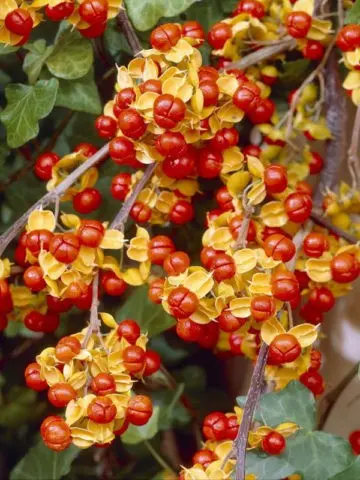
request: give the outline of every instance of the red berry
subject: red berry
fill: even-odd
[[[142,202],[136,201],[138,202],[135,202],[131,209],[130,214],[131,218],[137,223],[145,223],[149,221],[151,217],[152,213],[152,211],[150,207],[146,204]]]
[[[103,115],[102,115],[98,117],[97,118],[95,122],[95,127],[97,130],[99,136],[106,139],[110,139],[115,136],[117,129],[117,124],[116,120],[109,116]]]
[[[349,441],[351,445],[353,452],[355,455],[359,455],[360,453],[360,430],[354,430],[349,436]]]
[[[136,94],[134,89],[130,87],[121,90],[117,93],[114,99],[114,105],[113,110],[114,114],[118,119],[118,117],[122,110],[126,109],[130,107],[132,103],[134,103],[136,99]]]
[[[128,108],[121,111],[118,118],[118,124],[123,134],[131,138],[135,139],[139,139],[145,132],[147,128],[147,125],[142,117],[136,109]]]
[[[163,52],[169,51],[172,47],[176,45],[179,40],[181,36],[181,31],[179,27],[175,24],[171,23],[167,23],[159,26],[153,30],[150,36],[150,42],[152,47]]]
[[[193,148],[188,148],[187,152],[181,156],[177,158],[172,158],[166,157],[162,164],[163,171],[168,177],[178,179],[182,179],[194,173],[196,158],[196,150]]]
[[[55,164],[60,160],[60,157],[56,154],[52,152],[45,152],[38,157],[34,166],[34,171],[37,177],[42,180],[46,181],[51,179],[52,175],[52,169]]]
[[[103,396],[117,392],[116,391],[116,385],[115,380],[113,376],[107,373],[98,373],[92,380],[90,384],[91,389],[98,395]]]
[[[198,47],[203,44],[203,43],[205,39],[205,33],[200,23],[196,21],[186,21],[182,26],[182,35],[185,37],[191,38],[199,41],[196,44],[197,48]]]
[[[225,434],[225,438],[229,440],[235,440],[237,436],[239,428],[239,426],[236,415],[232,415],[227,417],[228,423]]]
[[[229,228],[233,238],[236,240],[237,239],[242,225],[243,219],[242,215],[236,215],[236,216],[232,218],[229,224]],[[246,237],[248,242],[254,241],[256,237],[256,228],[254,222],[251,220],[248,228],[247,237]]]
[[[48,230],[42,229],[40,230],[33,230],[27,233],[26,238],[26,247],[34,256],[38,256],[41,250],[45,250],[48,251],[49,249],[50,242],[54,234]]]
[[[243,355],[242,349],[241,348],[244,338],[238,333],[235,332],[230,335],[229,340],[230,349],[232,354],[235,355]]]
[[[151,92],[161,94],[162,90],[162,82],[159,80],[154,79],[150,79],[139,85],[140,91],[143,93],[147,92]]]
[[[225,211],[230,210],[234,210],[233,199],[233,197],[228,190],[226,186],[224,186],[217,190],[217,191],[215,195],[217,203],[218,203],[221,209]]]
[[[262,295],[257,295],[252,297],[251,304],[251,313],[253,317],[257,322],[261,322],[265,321],[275,315],[276,309],[276,304],[274,298],[270,296]]]
[[[85,189],[76,194],[73,199],[73,208],[79,213],[84,214],[88,214],[99,208],[102,202],[102,196],[98,189],[92,188],[85,188]]]
[[[308,303],[306,303],[301,307],[300,312],[300,316],[307,322],[312,324],[315,325],[321,324],[323,321],[323,314],[318,310],[314,309],[314,307]]]
[[[324,161],[321,155],[316,152],[311,152],[311,159],[309,164],[310,174],[315,175],[313,174],[318,174],[322,170],[324,163]]]
[[[198,344],[203,348],[209,349],[213,349],[216,345],[218,341],[219,337],[219,327],[215,322],[211,322],[207,324],[202,326],[202,334],[198,340]]]
[[[24,324],[29,330],[37,332],[50,333],[56,330],[59,324],[59,316],[51,313],[43,314],[34,310],[27,313],[24,319]]]
[[[131,345],[135,344],[141,333],[139,325],[133,320],[129,319],[127,319],[120,322],[117,329],[117,334],[119,338],[125,338]]]
[[[251,110],[255,107],[258,100],[260,96],[261,91],[259,87],[255,83],[251,82],[244,82],[235,92],[233,96],[233,102],[235,105],[246,113],[250,113]]]
[[[214,258],[211,263],[210,268],[213,272],[214,279],[219,282],[233,278],[236,273],[236,267],[235,262],[231,256],[224,253],[218,253]]]
[[[123,356],[123,360],[125,368],[131,373],[137,373],[144,369],[145,356],[145,352],[140,346],[132,345],[124,349]]]
[[[324,381],[322,376],[316,371],[308,371],[304,373],[299,377],[299,381],[311,391],[315,396],[317,395],[321,395],[324,391]]]
[[[119,165],[129,165],[136,160],[136,152],[132,141],[125,137],[116,137],[111,140],[109,147],[109,154],[113,161]]]
[[[242,148],[242,152],[245,156],[245,157],[249,155],[251,156],[260,157],[261,152],[261,148],[259,146],[250,144]]]
[[[29,35],[33,27],[33,20],[30,14],[27,10],[21,8],[17,8],[7,14],[5,18],[5,25],[8,30],[13,33],[20,36],[25,36]]]
[[[233,127],[229,128],[223,128],[217,131],[215,135],[211,141],[211,146],[217,150],[222,151],[226,149],[237,145],[239,141],[239,134],[237,130]]]
[[[295,274],[289,271],[281,271],[273,273],[271,278],[272,288],[272,294],[278,299],[282,301],[291,301],[297,298],[299,294],[299,284]]]
[[[221,171],[223,160],[222,154],[209,148],[202,148],[200,151],[198,165],[198,170],[199,176],[206,179],[210,179],[218,177]]]
[[[99,246],[103,238],[105,231],[105,229],[101,222],[94,220],[82,220],[78,233],[79,238],[82,244],[89,247],[95,248]]]
[[[188,147],[184,137],[180,132],[166,132],[157,137],[155,145],[160,154],[168,158],[175,159],[181,157],[186,154]]]
[[[110,398],[105,396],[99,396],[94,399],[89,405],[87,409],[87,414],[90,420],[96,423],[103,424],[111,422],[115,418],[117,411],[117,409]]]
[[[321,352],[318,350],[313,349],[311,352],[311,364],[309,368],[309,370],[319,370],[321,366],[322,356]]]
[[[296,11],[289,14],[286,19],[286,27],[289,34],[290,35],[295,38],[304,38],[308,33],[310,29],[312,22],[312,17],[307,13],[303,11]]]
[[[194,217],[194,209],[192,204],[187,201],[183,200],[179,200],[174,204],[169,213],[169,219],[173,224],[181,225],[190,222]]]
[[[145,367],[143,372],[143,376],[149,376],[158,371],[161,365],[161,361],[160,357],[158,353],[152,350],[147,350],[145,353],[145,361],[144,363]]]
[[[160,304],[162,300],[164,284],[165,280],[161,278],[157,278],[150,283],[148,293],[148,297],[153,303]]]
[[[201,82],[205,81],[209,81],[216,82],[219,77],[219,73],[214,67],[208,66],[201,66],[198,72],[199,80]]]
[[[271,165],[265,168],[264,175],[264,181],[266,189],[269,194],[273,194],[280,193],[285,190],[288,184],[287,173],[286,168],[280,165]]]
[[[50,20],[59,22],[67,18],[72,15],[73,11],[74,13],[75,6],[72,0],[70,1],[65,1],[53,7],[49,5],[46,6],[45,13]]]
[[[321,233],[309,233],[305,238],[303,244],[303,248],[304,252],[307,256],[316,258],[321,257],[323,253],[329,249],[329,243],[326,236]]]
[[[113,296],[120,296],[126,291],[127,285],[125,281],[117,276],[114,272],[110,271],[105,271],[107,272],[102,272],[101,277],[101,284],[106,294]]]
[[[355,256],[345,252],[344,252],[337,255],[332,259],[331,264],[331,268],[332,278],[335,282],[342,283],[348,283],[354,281],[358,277],[360,270],[360,265]]]
[[[201,449],[203,450],[198,450],[194,455],[192,459],[193,464],[199,464],[205,469],[213,462],[217,459],[216,455],[210,450],[206,449]]]
[[[233,16],[239,15],[243,13],[249,14],[251,16],[255,18],[262,19],[265,15],[265,10],[264,6],[260,1],[254,0],[241,0],[237,5],[237,6],[233,13]]]
[[[335,298],[331,290],[325,287],[318,287],[320,288],[315,288],[310,291],[308,301],[310,305],[315,309],[321,312],[327,312],[331,310],[335,304]]]
[[[170,309],[172,315],[177,318],[186,318],[192,315],[195,311],[199,303],[197,296],[192,292],[186,288],[181,286],[173,289],[170,293],[168,297],[168,302]]]
[[[31,363],[26,367],[25,372],[25,381],[27,386],[32,389],[36,391],[42,391],[48,388],[48,385],[46,381],[41,378],[41,373],[40,375],[41,368],[39,364],[37,363]]]
[[[184,272],[190,265],[190,259],[186,252],[178,251],[173,253],[166,257],[163,264],[163,268],[169,276],[175,276],[180,274]]]
[[[124,201],[128,194],[130,190],[131,184],[131,175],[128,173],[121,173],[113,177],[111,185],[111,193],[113,197],[117,200]]]
[[[259,98],[251,105],[250,110],[248,113],[249,120],[254,124],[269,123],[271,118],[275,111],[275,103],[268,98],[262,99],[264,98]]]
[[[57,359],[61,362],[67,363],[80,353],[81,345],[79,341],[76,337],[72,336],[66,336],[61,338],[57,344],[55,348],[55,355]]]
[[[311,60],[321,60],[323,57],[325,51],[325,47],[318,41],[312,40],[307,40],[307,41],[302,51],[303,56],[308,59]]]
[[[235,331],[239,329],[246,321],[246,319],[244,319],[237,317],[232,314],[230,310],[224,309],[221,314],[217,319],[219,326],[219,327],[222,331],[230,333]]]
[[[217,104],[220,92],[218,85],[215,82],[211,81],[201,81],[199,87],[202,92],[203,96],[204,107],[212,106]]]
[[[163,235],[159,235],[152,238],[150,242],[149,249],[149,253],[150,259],[152,263],[158,265],[162,265],[164,261],[167,256],[176,251],[175,246],[173,242],[169,237]]]
[[[71,433],[70,428],[61,417],[55,416],[50,416],[45,418],[41,425],[40,429],[41,435],[46,446],[54,451],[59,452],[64,450],[70,446],[71,442]]]
[[[309,184],[305,181],[298,181],[296,185],[296,191],[302,193],[306,194],[311,197],[313,193],[313,190],[310,184]]]
[[[178,318],[176,326],[176,332],[179,337],[183,340],[187,342],[195,342],[199,340],[202,335],[204,330],[202,325],[198,324],[194,322],[188,318]]]
[[[186,106],[181,99],[169,94],[160,95],[155,101],[153,109],[154,111],[154,119],[157,124],[161,127],[167,129],[171,129],[175,127],[180,121],[184,119],[186,111]]]
[[[42,268],[39,266],[31,266],[26,269],[23,275],[24,284],[34,292],[38,292],[42,290],[46,287],[46,283],[44,279],[44,274]]]
[[[202,429],[204,435],[207,440],[215,441],[219,441],[224,439],[226,434],[226,430],[228,426],[228,420],[226,416],[221,412],[213,412],[206,416],[204,420]]]
[[[130,399],[128,404],[127,411],[126,415],[129,422],[134,425],[141,426],[147,423],[151,416],[153,411],[152,403],[150,398],[144,395],[136,395]]]
[[[86,38],[95,38],[101,36],[104,32],[106,28],[106,22],[102,23],[101,25],[101,23],[90,25],[90,27],[83,29],[79,29],[80,34]]]
[[[231,26],[226,23],[222,22],[217,22],[219,23],[214,24],[208,34],[208,41],[211,46],[214,50],[222,49],[226,41],[232,37],[232,31]]]
[[[302,223],[307,220],[311,213],[312,207],[312,200],[310,196],[306,194],[300,192],[296,192],[287,196],[284,203],[285,211],[288,216],[290,220],[296,223]]]
[[[262,441],[261,446],[264,451],[270,455],[277,455],[281,454],[284,450],[286,446],[286,442],[284,436],[279,433],[275,431],[272,431],[264,437]]]
[[[337,36],[336,40],[336,44],[338,48],[344,52],[352,51],[359,47],[360,47],[360,25],[355,24],[351,25],[347,25],[340,29]]]
[[[93,145],[90,143],[84,142],[79,144],[74,148],[74,152],[81,152],[84,156],[88,158],[94,155],[98,150],[98,148],[94,145]]]
[[[84,0],[84,2],[80,4],[79,9],[79,14],[82,19],[83,20],[91,25],[99,24],[103,24],[107,19],[108,9],[108,5],[107,0]]]
[[[263,247],[265,252],[268,257],[271,257],[275,260],[279,260],[285,263],[289,261],[294,255],[296,251],[296,247],[292,240],[284,235],[280,234],[274,234],[267,237],[264,243]]]
[[[269,349],[268,364],[273,365],[280,365],[280,364],[292,362],[297,359],[300,355],[302,350],[300,345],[296,337],[287,333],[277,335],[271,343]]]
[[[56,407],[61,408],[65,407],[70,401],[76,398],[76,392],[70,384],[66,383],[56,383],[49,388],[48,393],[48,399],[50,403]]]

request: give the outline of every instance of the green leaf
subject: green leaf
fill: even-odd
[[[16,148],[24,144],[31,139],[37,136],[39,129],[39,120],[45,118],[52,110],[55,103],[58,86],[58,82],[55,78],[48,81],[44,80],[38,81],[34,86],[19,84],[11,84],[6,87],[5,92],[7,100],[7,105],[0,115],[0,119],[5,125],[7,132],[7,139],[8,145],[12,148]]]
[[[102,109],[99,93],[95,82],[93,69],[91,69],[83,78],[75,80],[68,80],[60,79],[58,92],[55,105],[65,107],[77,111],[98,115],[101,113]]]
[[[356,0],[353,4],[351,8],[346,12],[344,24],[360,24],[360,0]]]
[[[0,44],[0,56],[3,55],[5,55],[16,52],[19,48],[14,46],[4,44]]]
[[[159,419],[159,430],[167,430],[176,427],[182,427],[191,421],[189,413],[179,400],[184,391],[185,386],[183,383],[177,385],[175,392],[168,391],[152,392],[156,395],[152,397],[154,401],[161,409],[161,415]]]
[[[161,305],[153,304],[148,298],[147,292],[148,288],[145,286],[140,286],[133,290],[133,292],[130,296],[116,313],[116,319],[120,321],[127,318],[134,318],[140,326],[142,331],[148,332],[149,336],[157,335],[163,331],[172,327],[175,323],[175,319],[165,312]]]
[[[347,468],[331,478],[331,480],[358,480],[360,477],[360,457],[357,457],[353,463]]]
[[[181,346],[180,342],[175,344],[169,344],[163,335],[159,335],[150,339],[150,347],[158,352],[164,364],[171,365],[177,363],[186,358],[189,354],[188,350],[187,350]]]
[[[282,64],[282,71],[279,76],[279,80],[281,84],[291,89],[294,85],[298,85],[306,76],[311,63],[308,59],[300,59],[298,60],[286,62]]]
[[[31,43],[24,46],[25,49],[29,51],[29,52],[25,57],[23,64],[23,68],[28,77],[29,83],[31,84],[35,84],[39,77],[46,60],[49,57],[53,50],[53,46],[46,46],[46,42],[43,38]]]
[[[222,6],[222,1],[216,0],[205,0],[207,1],[195,2],[186,12],[186,16],[188,20],[195,20],[199,22],[202,26],[207,33],[213,24],[223,19],[224,17],[224,11],[219,7]],[[203,44],[208,47],[207,43]]]
[[[270,393],[263,395],[261,399],[255,415],[255,419],[269,426],[274,427],[283,422],[293,422],[305,429],[311,430],[315,428],[316,416],[316,406],[314,397],[308,389],[298,381],[292,381],[282,390],[278,392]],[[246,401],[246,397],[238,397],[237,400],[239,406],[243,407]]]
[[[58,453],[51,450],[44,445],[42,441],[41,441],[29,450],[27,454],[22,458],[12,471],[10,475],[10,480],[57,480],[68,474],[72,463],[82,450],[72,445],[68,449]]]
[[[139,427],[134,425],[130,425],[126,432],[121,438],[124,443],[129,444],[137,444],[142,442],[145,440],[149,440],[153,438],[157,433],[159,429],[159,420],[160,408],[156,405],[153,410],[153,414],[147,424]]]
[[[128,43],[124,35],[120,33],[117,24],[116,19],[113,19],[107,22],[107,27],[104,33],[104,38],[107,51],[108,50],[112,57],[116,57],[120,53],[125,53],[128,55],[132,56],[132,53]]]
[[[353,460],[353,456],[349,442],[340,437],[323,432],[317,431],[316,432],[300,430],[295,436],[288,439],[285,451],[281,456],[289,462],[294,468],[296,472],[302,475],[302,480],[328,480],[335,474],[342,471],[349,466]],[[351,477],[346,477],[346,480],[350,480]]]
[[[127,12],[135,28],[141,31],[147,30],[155,26],[161,17],[172,17],[181,13],[197,0],[126,0],[126,4]]]
[[[84,77],[90,69],[93,63],[93,51],[91,43],[87,38],[82,37],[80,33],[76,30],[70,31],[66,30],[59,35],[52,54],[47,59],[46,64],[51,73],[57,77],[67,80],[71,80]]]
[[[288,477],[290,475],[296,472],[293,466],[286,461],[283,457],[283,455],[277,456],[270,456],[263,452],[250,452],[252,451],[246,453],[246,473],[255,475],[257,480],[277,480]]]

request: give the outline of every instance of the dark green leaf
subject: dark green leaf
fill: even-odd
[[[158,399],[163,401],[160,403],[161,411],[161,415],[159,419],[159,430],[167,430],[173,427],[182,426],[188,423],[190,419],[190,415],[183,405],[179,401],[179,400],[184,391],[184,384],[178,384],[175,392],[159,392],[164,394],[159,396]],[[155,399],[156,402],[156,396]]]
[[[166,364],[173,364],[178,362],[182,360],[188,356],[189,352],[184,348],[177,344],[175,345],[170,345],[164,337],[163,335],[158,335],[160,336],[154,337],[150,340],[150,344],[151,348],[157,351],[161,357],[163,362]]]
[[[31,139],[37,136],[39,129],[39,120],[44,118],[50,113],[54,106],[58,87],[58,82],[55,78],[48,81],[44,80],[38,81],[34,86],[19,84],[11,84],[6,87],[5,92],[7,100],[7,107],[1,112],[0,117],[6,128],[7,132],[7,142],[10,147],[16,148],[24,144]]]
[[[116,23],[116,18],[107,23],[107,27],[104,34],[104,38],[107,49],[112,56],[115,57],[120,53],[125,53],[132,56],[132,53],[128,43],[124,36],[119,30]]]
[[[153,410],[153,413],[149,421],[144,425],[139,427],[134,425],[130,425],[126,432],[121,438],[124,443],[129,444],[137,444],[142,442],[145,440],[150,440],[155,436],[159,429],[159,420],[160,408],[156,405]]]
[[[186,389],[199,390],[203,390],[206,386],[206,373],[204,369],[197,365],[189,365],[182,369],[176,377],[181,379],[185,382]]]
[[[360,477],[360,457],[357,457],[353,463],[347,468],[331,478],[331,480],[358,480]]]
[[[5,55],[16,52],[19,48],[14,46],[4,44],[0,44],[0,56],[3,55]]]
[[[121,308],[116,313],[117,322],[127,318],[134,318],[140,326],[142,330],[148,332],[149,336],[157,335],[163,331],[168,329],[175,324],[175,319],[165,312],[161,305],[154,304],[148,299],[146,286],[142,286],[134,289],[130,297],[125,302]]]
[[[283,71],[279,74],[279,80],[281,84],[289,88],[291,88],[296,85],[303,80],[306,76],[310,65],[310,61],[306,59],[300,59],[293,61],[285,62],[282,66]]]
[[[353,460],[353,456],[349,442],[340,437],[323,432],[317,431],[305,431],[301,430],[293,437],[287,439],[287,445],[282,457],[288,461],[294,468],[294,470],[302,475],[302,480],[325,480],[329,479],[335,474],[342,471],[349,466]],[[350,478],[345,479],[350,480]]]
[[[283,455],[277,456],[270,456],[262,452],[255,452],[247,452],[246,457],[246,473],[255,475],[257,480],[278,480],[286,477],[296,472],[293,466],[284,459]]]
[[[191,20],[195,20],[199,22],[203,27],[206,33],[208,32],[213,24],[223,19],[224,15],[223,10],[219,7],[222,5],[222,1],[216,0],[205,0],[207,1],[196,2],[186,11],[186,15],[187,19]]]
[[[77,30],[66,30],[59,35],[53,51],[46,61],[46,64],[52,74],[60,78],[67,80],[71,80],[84,77],[90,69],[93,63],[93,51],[91,43],[87,38],[82,37]]]
[[[39,77],[46,60],[49,57],[53,50],[52,46],[47,47],[45,39],[39,39],[33,43],[28,44],[24,46],[25,49],[29,51],[29,52],[25,57],[23,64],[23,68],[28,77],[29,83],[32,84],[36,83]]]
[[[69,473],[71,465],[74,460],[79,454],[81,450],[74,446],[70,446],[67,450],[57,453],[47,448],[42,441],[30,449],[26,455],[22,459],[15,467],[10,474],[10,480],[57,480]]]
[[[346,12],[345,19],[345,24],[360,24],[360,0],[356,0],[353,4],[351,8]]]
[[[292,381],[282,390],[278,392],[270,393],[263,395],[254,418],[266,425],[273,427],[284,422],[293,422],[305,429],[312,430],[315,426],[315,416],[316,410],[314,397],[310,391],[298,381]],[[246,397],[238,397],[237,402],[242,407],[245,405]]]

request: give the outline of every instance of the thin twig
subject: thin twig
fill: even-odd
[[[46,206],[54,202],[57,198],[62,196],[66,191],[70,187],[90,168],[97,164],[101,160],[108,156],[109,148],[109,144],[106,144],[92,156],[90,157],[78,167],[55,188],[46,194],[38,200],[5,232],[0,237],[0,257],[8,245],[19,233],[25,224],[30,214],[35,210]]]
[[[334,225],[325,217],[317,213],[313,210],[310,217],[314,222],[326,228],[331,232],[344,239],[348,242],[352,244],[356,244],[358,241],[358,239],[352,235],[345,231],[339,228]]]
[[[134,55],[137,56],[143,49],[141,44],[132,25],[125,9],[121,8],[119,13],[117,16],[117,21],[118,25],[123,32]]]
[[[359,184],[360,167],[359,160],[360,134],[360,106],[358,106],[356,112],[355,118],[353,126],[350,146],[348,152],[348,166],[349,170],[352,180],[352,188],[356,190]]]
[[[101,321],[99,320],[98,311],[99,299],[98,301],[99,279],[99,274],[97,273],[93,279],[92,290],[92,301],[90,311],[90,318],[88,327],[84,338],[82,344],[82,348],[86,348],[90,339],[93,334],[100,334]]]
[[[292,308],[290,302],[286,302],[286,304],[288,315],[288,323],[289,329],[293,328],[294,324]]]

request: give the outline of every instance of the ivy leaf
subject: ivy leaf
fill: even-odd
[[[357,457],[353,463],[347,468],[331,478],[331,480],[355,480],[360,478],[360,457]]]
[[[16,52],[19,48],[20,47],[17,47],[5,44],[0,44],[0,56],[3,55],[5,55]]]
[[[347,24],[360,24],[360,0],[356,0],[353,4],[351,8],[346,12],[344,23]]]
[[[326,480],[331,478],[335,474],[342,471],[350,465],[354,458],[351,449],[349,442],[340,437],[323,432],[317,431],[306,431],[300,430],[295,436],[288,439],[285,451],[281,456],[293,466],[296,472],[301,474],[302,480]],[[354,477],[345,477],[349,480]],[[295,410],[297,406],[294,405]]]
[[[255,415],[255,419],[269,426],[274,427],[283,422],[293,422],[305,429],[311,430],[315,428],[316,416],[316,406],[314,397],[308,389],[298,381],[292,381],[282,390],[278,392],[269,393],[262,396],[257,410]],[[242,407],[245,405],[246,397],[238,397],[236,402]]]
[[[5,125],[7,132],[7,139],[8,145],[12,148],[16,148],[24,144],[31,139],[37,136],[39,129],[39,120],[45,118],[52,110],[55,103],[58,86],[58,82],[55,78],[48,81],[44,80],[38,81],[35,85],[11,84],[6,87],[5,92],[7,100],[7,105],[0,115],[0,119]]]
[[[34,43],[25,45],[24,48],[30,52],[25,56],[23,64],[23,68],[28,77],[29,83],[31,84],[35,84],[39,77],[46,60],[49,57],[53,50],[53,46],[46,46],[46,41],[43,39],[38,39]]]
[[[54,49],[50,56],[46,59],[46,64],[50,72],[57,77],[67,80],[71,80],[84,77],[90,69],[93,63],[93,51],[91,43],[87,38],[82,37],[80,33],[76,30],[71,31],[66,30],[58,36]]]
[[[108,50],[112,57],[116,57],[120,53],[125,53],[128,55],[132,56],[132,53],[128,43],[124,36],[120,33],[116,23],[116,19],[112,19],[107,23],[107,27],[104,33],[104,38],[107,51]]]
[[[102,109],[99,93],[95,82],[93,69],[91,69],[84,77],[76,80],[68,80],[60,79],[58,92],[55,105],[65,107],[77,111],[98,115],[101,113]]]
[[[124,435],[122,435],[121,440],[126,444],[137,444],[143,442],[143,441],[152,439],[157,433],[159,429],[159,421],[160,407],[155,406],[153,410],[153,414],[149,420],[145,425],[141,426],[130,425]]]
[[[180,398],[184,391],[185,383],[181,383],[177,385],[175,392],[164,391],[162,392],[158,392],[158,395],[155,395],[154,400],[159,402],[161,410],[161,416],[159,420],[159,430],[167,430],[173,427],[181,427],[185,425],[190,421],[190,417],[189,413],[183,405],[179,402]]]
[[[293,466],[286,461],[283,457],[283,455],[275,456],[270,456],[263,452],[250,452],[252,451],[246,453],[246,472],[255,476],[257,480],[277,480],[281,478],[285,478],[296,472]]]
[[[51,450],[44,445],[42,441],[41,441],[29,450],[27,454],[22,458],[12,471],[10,475],[10,480],[57,480],[69,473],[71,465],[74,460],[79,454],[81,450],[72,445],[67,449],[58,453]]]
[[[126,0],[126,4],[127,12],[135,28],[141,31],[145,31],[155,26],[161,17],[172,17],[184,12],[190,5],[199,0]]]
[[[210,30],[211,26],[215,23],[223,19],[224,15],[224,11],[219,6],[223,7],[223,2],[216,0],[207,0],[205,1],[197,2],[192,5],[186,12],[186,16],[188,20],[195,20],[199,22],[202,26],[206,32]]]
[[[140,326],[142,331],[147,331],[150,337],[158,334],[165,330],[167,330],[175,324],[175,319],[166,313],[161,306],[153,303],[148,299],[146,286],[141,286],[136,288],[130,296],[116,313],[117,322],[127,318],[134,318]]]

